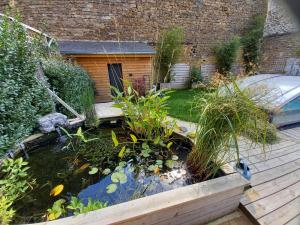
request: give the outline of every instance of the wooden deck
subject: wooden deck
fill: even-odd
[[[251,184],[251,188],[247,190],[241,200],[241,207],[245,213],[252,217],[258,224],[279,224],[277,225],[288,224],[290,225],[295,224],[300,225],[300,127],[293,127],[295,128],[284,130],[279,132],[280,140],[279,142],[266,148],[266,154],[262,153],[262,146],[257,147],[249,146],[249,144],[242,144],[242,155],[248,160],[252,173]]]

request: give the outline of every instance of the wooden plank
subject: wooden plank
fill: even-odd
[[[253,174],[263,171],[271,169],[297,160],[298,159],[300,159],[300,151],[297,151],[280,157],[274,158],[269,160],[256,163],[249,166]]]
[[[286,223],[293,219],[300,214],[300,197],[299,197],[295,199],[288,204],[287,204],[263,217],[258,220],[258,221],[260,224],[269,225],[281,225]]]
[[[151,222],[147,219],[151,216],[151,221],[153,223],[161,221],[167,218],[174,218],[176,222],[176,215],[182,215],[193,210],[196,206],[199,208],[207,206],[211,204],[221,202],[222,200],[237,196],[242,193],[244,186],[249,183],[238,174],[235,174],[184,187],[135,200],[123,203],[99,210],[91,212],[85,215],[79,215],[75,217],[64,218],[53,222],[46,222],[50,225],[57,224],[62,224],[66,225],[73,224],[82,224],[97,225],[101,220],[101,224],[122,224],[126,223],[131,224],[130,221],[139,220],[140,224],[147,224]],[[45,223],[39,223],[42,224],[47,224]]]
[[[250,164],[252,164],[268,160],[279,157],[286,155],[293,152],[300,151],[300,146],[296,144],[292,145],[287,147],[281,148],[280,149],[268,152],[265,154],[252,155],[246,159]]]
[[[251,221],[247,218],[245,214],[240,210],[236,210],[236,211],[223,217],[216,220],[208,223],[207,225],[252,225]]]
[[[298,160],[282,165],[272,169],[257,173],[252,177],[251,181],[251,185],[254,186],[264,183],[277,178],[293,172],[299,169],[300,167],[300,161],[298,158]]]
[[[248,211],[250,212],[253,217],[257,219],[262,217],[272,212],[297,198],[300,194],[300,182],[297,182],[297,183],[267,197],[252,203],[245,206]],[[300,206],[299,208],[299,213],[300,211]]]
[[[300,223],[300,214],[298,215],[294,218],[285,224],[288,225],[299,225]]]
[[[300,181],[300,169],[299,169],[295,171],[278,178],[254,187],[245,191],[245,192],[240,201],[243,205],[246,205],[271,195],[284,189]]]
[[[183,214],[172,214],[172,216],[163,216],[164,220],[157,220],[157,221],[153,223],[151,222],[155,220],[155,218],[148,217],[148,220],[147,225],[166,225],[170,224],[170,220],[172,225],[179,225],[184,224],[195,223],[199,224],[210,221],[213,219],[220,217],[220,215],[216,216],[215,216],[218,212],[222,211],[223,213],[225,210],[226,214],[227,214],[237,209],[239,204],[240,195],[236,195],[227,199],[212,203],[213,204],[202,205],[200,208],[196,206],[192,208],[190,208],[190,211]],[[138,221],[129,221],[131,222],[127,225],[139,225],[141,224],[141,220],[136,220]],[[211,215],[208,218],[207,215]],[[227,209],[230,208],[230,210]]]

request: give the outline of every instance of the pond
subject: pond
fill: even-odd
[[[66,140],[67,135],[62,138],[58,138],[50,144],[33,149],[29,153],[29,158],[28,160],[30,168],[29,173],[36,181],[34,188],[28,195],[17,204],[17,214],[14,223],[28,223],[44,221],[47,219],[46,214],[48,209],[52,207],[53,203],[59,199],[64,199],[68,202],[72,196],[76,196],[86,204],[90,198],[112,205],[184,186],[198,182],[188,171],[185,162],[187,155],[191,148],[191,143],[188,141],[176,136],[172,137],[172,145],[169,149],[141,144],[134,143],[141,153],[137,157],[133,157],[128,153],[129,157],[120,158],[120,148],[116,148],[112,139],[112,130],[120,142],[128,142],[127,147],[133,144],[127,141],[130,137],[127,130],[122,129],[119,127],[105,127],[92,130],[85,131],[84,136],[88,139],[86,143],[75,141]],[[63,185],[63,191],[58,195],[54,197],[50,195],[51,190],[58,185]],[[154,153],[147,156],[149,148],[153,149]]]

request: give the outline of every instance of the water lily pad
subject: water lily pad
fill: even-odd
[[[165,164],[167,167],[172,169],[174,166],[174,161],[172,160],[166,160]]]
[[[132,173],[132,171],[133,173],[135,169],[132,165],[128,170],[128,172]]]
[[[178,156],[176,155],[172,155],[172,160],[176,161],[177,159],[178,161]]]
[[[103,175],[107,175],[111,173],[111,170],[108,168],[106,168],[102,173]]]
[[[149,171],[155,171],[157,167],[158,169],[158,166],[156,165],[150,165],[148,168]]]
[[[89,171],[90,176],[91,175],[96,174],[98,172],[98,168],[94,167]]]
[[[127,177],[125,173],[119,172],[114,172],[111,177],[112,182],[116,183],[120,183],[123,184],[127,182]]]
[[[115,184],[111,184],[106,187],[106,191],[108,194],[113,193],[117,190],[117,185]]]
[[[163,161],[161,160],[156,160],[156,165],[162,165],[163,163]]]

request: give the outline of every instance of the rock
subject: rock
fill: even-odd
[[[68,126],[69,124],[67,117],[67,116],[64,115],[60,113],[52,113],[38,119],[39,129],[40,129],[42,133],[49,133],[53,131],[55,131],[55,127],[60,126]]]

